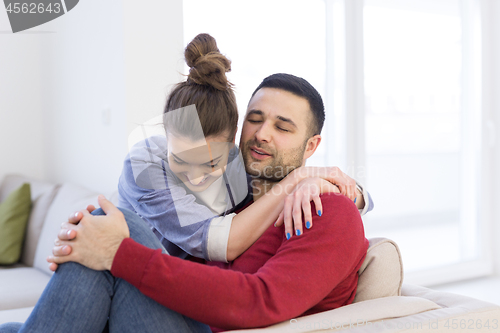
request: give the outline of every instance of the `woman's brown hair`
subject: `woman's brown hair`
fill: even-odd
[[[221,54],[213,37],[208,34],[199,34],[188,44],[184,52],[185,60],[190,69],[189,74],[186,81],[178,83],[172,90],[167,99],[164,111],[165,115],[170,112],[194,104],[202,127],[204,137],[217,136],[223,134],[228,134],[228,140],[232,141],[235,135],[238,121],[238,114],[236,100],[232,86],[225,74],[231,70],[231,61]],[[189,117],[183,117],[183,112],[176,112],[175,117],[164,117],[165,130],[195,140],[203,139],[199,130],[194,130],[196,126]]]

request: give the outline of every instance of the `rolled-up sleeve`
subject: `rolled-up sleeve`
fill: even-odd
[[[207,248],[208,256],[210,261],[214,261],[227,262],[227,249],[229,237],[230,230],[233,218],[237,215],[233,213],[225,216],[213,218],[210,222],[210,226],[208,231]]]
[[[359,188],[361,193],[362,193],[365,204],[363,208],[361,209],[359,209],[359,211],[361,215],[362,216],[369,212],[374,208],[374,204],[372,199],[368,191],[361,185],[357,182],[356,183],[357,187]]]

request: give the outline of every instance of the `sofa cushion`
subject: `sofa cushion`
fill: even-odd
[[[7,310],[0,311],[0,325],[10,322],[17,322],[24,323],[27,319],[31,313],[34,307],[25,307],[27,308],[23,308]]]
[[[26,182],[30,182],[31,192],[32,208],[27,227],[24,242],[21,258],[21,262],[28,266],[33,266],[35,253],[43,223],[49,207],[57,192],[58,186],[50,183],[37,180],[24,176],[11,174],[5,177],[0,188],[0,202],[11,192]]]
[[[11,269],[15,268],[19,268],[28,267],[24,264],[19,262],[11,265],[0,265],[0,270]]]
[[[361,328],[360,332],[380,332],[384,331],[382,325],[373,325],[392,318],[404,318],[408,316],[433,310],[440,309],[440,306],[429,300],[417,297],[390,296],[384,298],[369,300],[344,306],[331,310],[286,321],[261,329],[253,329],[230,331],[240,333],[244,332],[251,333],[260,332],[273,333],[323,332],[333,330],[345,330],[351,332],[357,332]]]
[[[76,211],[84,209],[91,203],[98,208],[97,199],[97,193],[76,185],[67,183],[62,185],[59,189],[56,196],[53,201],[46,216],[40,236],[35,256],[35,260],[33,266],[48,274],[52,274],[48,267],[46,259],[52,252],[55,240],[63,222],[67,221],[70,214]]]
[[[11,193],[4,201],[0,203],[0,264],[7,265],[13,264],[19,261],[21,254],[22,246],[26,227],[30,213],[31,205],[31,200],[30,187],[29,183],[25,183]]]
[[[487,302],[462,295],[446,292],[438,291],[415,285],[408,284],[404,284],[401,292],[403,296],[407,296],[418,297],[432,301],[443,308],[437,310],[412,316],[411,321],[422,323],[420,331],[445,332],[500,332],[500,305]],[[488,321],[489,327],[486,326]],[[490,292],[498,292],[494,290]]]
[[[415,285],[404,284],[401,289],[402,296],[392,296],[355,303],[335,309],[312,315],[290,320],[261,329],[239,330],[230,333],[274,333],[325,332],[326,329],[356,333],[371,333],[376,332],[405,333],[411,332],[420,333],[425,332],[440,333],[471,332],[498,332],[500,313],[500,306],[468,297],[445,292],[436,291]]]
[[[357,302],[384,297],[401,295],[401,287],[403,280],[403,269],[401,257],[399,249],[397,245],[394,241],[384,238],[373,238],[369,240],[369,246],[366,257],[359,271],[359,279],[355,298],[353,302]]]
[[[32,267],[26,267],[24,268],[19,268],[0,270],[0,296],[0,310],[19,308],[34,306],[41,295],[50,278],[50,276]]]

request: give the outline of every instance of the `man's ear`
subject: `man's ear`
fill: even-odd
[[[307,143],[306,144],[306,148],[304,152],[304,161],[313,155],[320,143],[322,138],[321,139],[321,135],[318,134],[308,139]]]

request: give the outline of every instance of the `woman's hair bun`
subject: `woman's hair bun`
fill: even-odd
[[[216,41],[213,37],[208,34],[198,34],[187,46],[184,53],[186,62],[190,69],[188,77],[188,82],[193,82],[202,85],[209,85],[219,90],[226,90],[232,85],[228,80],[225,73],[231,71],[231,61],[221,54],[217,46]]]

